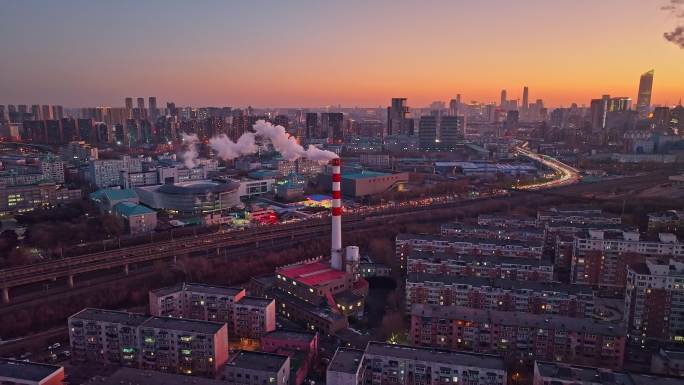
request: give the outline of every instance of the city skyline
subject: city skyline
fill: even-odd
[[[530,0],[510,4],[492,1],[484,5],[463,2],[422,4],[348,3],[343,5],[302,2],[283,4],[227,4],[216,2],[189,5],[175,2],[120,3],[111,4],[70,1],[57,4],[34,2],[8,3],[0,16],[0,34],[5,51],[14,59],[0,63],[3,104],[59,104],[69,107],[120,105],[125,96],[154,95],[161,101],[173,101],[180,105],[217,105],[275,107],[317,107],[331,105],[374,107],[386,105],[390,97],[407,97],[411,107],[427,106],[434,100],[448,100],[461,93],[464,101],[495,102],[501,89],[508,89],[508,99],[522,99],[523,85],[530,88],[529,100],[543,99],[548,106],[588,105],[590,100],[606,93],[637,99],[638,75],[655,68],[652,105],[674,105],[684,94],[684,70],[681,65],[682,50],[663,39],[662,35],[678,18],[659,8],[668,1],[632,1],[580,2],[569,4],[539,4]],[[608,44],[600,37],[609,31],[612,36],[620,36],[621,44]],[[610,17],[619,7],[621,18]],[[378,21],[389,18],[396,22],[389,24]]]

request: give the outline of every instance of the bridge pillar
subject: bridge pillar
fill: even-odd
[[[73,275],[69,275],[67,281],[69,289],[70,288],[74,288],[74,277]]]
[[[125,264],[124,267],[124,273],[125,275],[129,275],[129,264]]]
[[[10,289],[6,287],[2,289],[2,302],[6,304],[10,303],[9,290]]]

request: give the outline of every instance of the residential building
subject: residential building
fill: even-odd
[[[510,359],[523,360],[542,360],[559,361],[583,365],[592,365],[620,369],[623,363],[625,340],[624,326],[586,319],[568,317],[557,315],[552,316],[518,312],[514,313],[492,310],[481,310],[458,306],[414,305],[411,312],[410,340],[414,345],[470,351],[481,353],[498,354]]]
[[[245,338],[258,339],[267,333],[275,330],[276,324],[275,299],[270,299],[257,297],[245,296],[237,301],[234,306],[233,332],[235,336]]]
[[[0,358],[0,384],[7,385],[63,385],[65,378],[64,368],[60,366],[31,362]]]
[[[679,385],[682,380],[678,378],[648,375],[617,371],[604,368],[588,366],[570,365],[565,363],[555,362],[536,361],[534,367],[533,385]]]
[[[231,357],[230,361],[226,365],[223,372],[222,379],[230,384],[239,385],[261,385],[265,384],[282,385],[290,385],[290,357],[277,354],[261,352],[241,350]]]
[[[532,227],[515,227],[505,228],[501,226],[491,225],[480,225],[474,226],[465,224],[458,222],[453,222],[441,225],[441,235],[446,236],[470,238],[495,239],[510,239],[524,241],[531,240],[540,241],[544,241],[546,237],[545,230],[536,226]]]
[[[440,385],[450,383],[461,383],[475,385],[505,385],[507,381],[507,373],[504,361],[501,357],[491,355],[452,351],[377,342],[369,342],[364,351],[339,348],[330,363],[326,374],[327,384],[333,385],[342,384],[360,384],[377,385],[394,383],[411,384]]]
[[[661,233],[655,238],[642,237],[638,232],[593,230],[588,230],[575,236],[573,242],[573,253],[571,267],[571,282],[578,284],[584,284],[608,288],[623,288],[625,284],[627,265],[643,262],[647,257],[669,257],[680,258],[684,257],[684,243],[679,242],[675,234]]]
[[[406,305],[409,313],[413,304],[423,304],[445,306],[453,305],[476,309],[484,309],[524,313],[555,315],[592,319],[594,311],[594,294],[590,288],[553,282],[518,281],[506,279],[495,279],[476,277],[467,277],[439,274],[409,273],[406,280]]]
[[[137,369],[126,367],[121,367],[112,374],[108,376],[103,376],[97,375],[83,384],[86,385],[178,385],[226,385],[226,382],[220,380],[196,377],[189,377],[183,374],[162,373],[154,371]]]
[[[613,214],[604,213],[599,209],[585,208],[587,209],[566,209],[562,208],[555,208],[538,212],[537,217],[538,222],[564,223],[581,224],[592,224],[596,225],[613,224],[621,224],[621,217]]]
[[[535,218],[511,215],[485,214],[480,214],[477,218],[477,224],[480,226],[491,226],[508,228],[512,228],[514,229],[520,227],[526,228],[537,227],[539,222]]]
[[[387,110],[387,127],[386,132],[384,132],[382,136],[411,135],[413,134],[411,125],[409,122],[412,120],[407,117],[409,113],[409,108],[406,104],[406,98],[392,98],[391,105]]]
[[[684,377],[684,352],[680,351],[668,350],[662,348],[652,355],[650,372],[656,374],[678,377]]]
[[[627,267],[627,273],[625,297],[625,312],[628,328],[628,336],[630,340],[643,346],[648,341],[656,340],[662,343],[671,342],[684,343],[684,262],[671,259],[667,260],[648,259],[644,262],[632,264]]]
[[[166,317],[158,317],[120,311],[87,308],[69,317],[68,322],[71,350],[73,359],[84,362],[125,366],[169,372],[203,375],[213,377],[228,359],[228,333],[226,323],[221,323]]]
[[[261,350],[267,352],[290,356],[291,366],[290,382],[294,385],[301,385],[315,365],[318,356],[319,342],[319,337],[318,333],[312,333],[290,330],[281,329],[267,333],[261,339]]]
[[[525,281],[537,281],[550,282],[554,280],[554,267],[551,261],[542,259],[503,257],[484,255],[469,255],[412,251],[405,255],[408,273],[417,273],[440,274],[459,276],[507,279]]]
[[[650,213],[648,215],[648,230],[653,231],[677,233],[679,230],[684,229],[684,210],[669,210],[664,212]]]
[[[155,290],[149,292],[150,314],[158,316],[165,316],[194,319],[227,323],[232,328],[234,324],[236,303],[246,296],[246,289],[240,288],[219,286],[196,283],[181,283],[176,285]]]

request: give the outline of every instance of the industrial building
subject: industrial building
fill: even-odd
[[[404,172],[392,173],[363,170],[355,172],[343,174],[341,177],[341,193],[346,197],[359,198],[382,193],[394,190],[401,190],[408,182],[408,173]],[[330,183],[330,177],[326,175],[321,175],[322,183]]]

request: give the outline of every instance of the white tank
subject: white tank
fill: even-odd
[[[346,261],[351,262],[357,262],[360,260],[359,247],[357,246],[347,246],[346,249]]]

